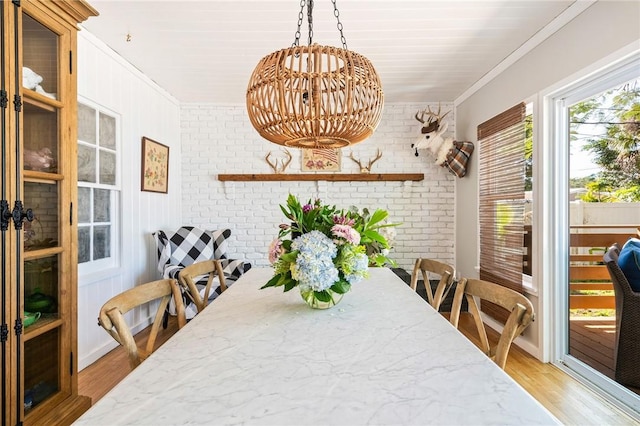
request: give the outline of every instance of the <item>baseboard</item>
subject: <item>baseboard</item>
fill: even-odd
[[[542,362],[541,352],[539,347],[535,345],[530,341],[522,336],[516,337],[513,343],[523,350]],[[492,318],[488,316],[483,314],[482,317],[484,323],[491,328],[499,333],[501,333],[503,329],[503,325]]]
[[[78,372],[89,366],[114,349],[118,347],[118,343],[114,340],[101,328],[97,331],[102,333],[109,338],[103,343],[103,345],[97,348],[90,353],[78,359]],[[139,332],[143,330],[153,323],[153,318],[149,317],[144,320],[132,328],[132,333],[134,336]]]
[[[106,342],[106,343],[93,351],[89,354],[78,359],[78,373],[84,369],[92,364],[118,346],[117,341],[116,343],[112,338],[111,341]]]

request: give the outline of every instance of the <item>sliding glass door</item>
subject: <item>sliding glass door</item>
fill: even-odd
[[[640,410],[640,390],[615,381],[615,356],[616,340],[616,303],[611,280],[601,258],[606,248],[614,243],[621,245],[635,233],[640,223],[640,54],[636,54],[555,93],[546,100],[549,112],[548,140],[553,141],[546,150],[547,206],[548,219],[544,237],[552,249],[547,256],[547,279],[554,284],[547,287],[555,304],[553,326],[550,331],[555,336],[555,358],[560,364],[636,410]]]

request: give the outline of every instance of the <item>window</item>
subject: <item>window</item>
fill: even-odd
[[[119,123],[118,117],[112,113],[87,102],[80,102],[78,106],[78,263],[80,273],[92,272],[106,268],[116,266],[117,228],[118,219],[119,181],[118,169]]]
[[[526,105],[521,103],[478,126],[478,141],[480,149],[479,168],[479,209],[480,231],[480,279],[494,282],[521,292],[523,291],[522,277],[523,269],[526,171],[526,131],[525,127]],[[507,319],[501,309],[493,309],[483,304],[483,310],[500,320]]]

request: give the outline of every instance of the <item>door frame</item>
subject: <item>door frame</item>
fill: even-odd
[[[577,359],[569,354],[568,323],[568,308],[569,304],[568,285],[558,285],[569,281],[569,135],[568,110],[569,106],[638,76],[640,65],[640,51],[635,44],[627,47],[541,93],[543,108],[543,145],[541,162],[542,190],[539,214],[543,217],[541,229],[542,247],[549,248],[542,253],[542,281],[547,289],[543,293],[543,304],[551,320],[545,322],[543,333],[545,357],[569,374],[575,377],[634,417],[640,416],[640,397]]]

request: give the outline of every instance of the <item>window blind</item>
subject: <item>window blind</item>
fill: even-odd
[[[479,210],[480,232],[480,279],[493,282],[515,290],[519,292],[523,292],[522,281],[524,233],[525,179],[525,125],[526,105],[521,103],[483,123],[478,126],[479,162]],[[504,322],[508,314],[501,308],[483,303],[482,310],[495,318]]]

